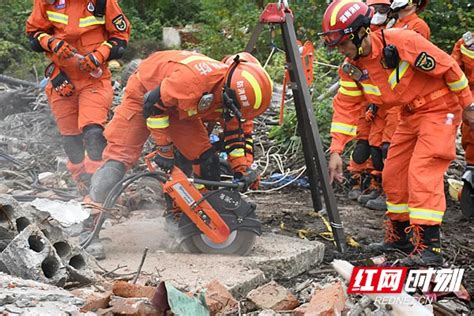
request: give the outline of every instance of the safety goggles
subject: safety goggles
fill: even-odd
[[[375,13],[386,14],[390,11],[390,7],[389,5],[381,4],[377,4],[372,6],[371,6],[374,10]]]
[[[352,33],[352,28],[348,28],[346,29],[342,29],[330,31],[318,34],[323,41],[324,41],[325,45],[329,47],[333,47],[340,43],[342,41],[347,38],[347,35]]]

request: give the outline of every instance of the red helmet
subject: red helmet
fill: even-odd
[[[263,113],[269,106],[271,102],[273,87],[272,80],[266,71],[258,64],[236,58],[230,66],[226,74],[226,80],[223,91],[224,107],[224,118],[228,119],[233,116],[237,116],[238,118],[247,120],[252,119]]]
[[[257,58],[252,55],[251,53],[247,52],[238,52],[240,53],[225,56],[221,61],[222,62],[228,65],[231,65],[234,61],[238,54],[240,62],[241,61],[244,61],[254,63],[260,65],[261,65]]]
[[[332,47],[345,40],[351,38],[351,40],[356,32],[362,27],[370,27],[370,20],[373,14],[371,9],[366,4],[359,1],[343,0],[335,0],[327,8],[324,15],[322,25],[323,33],[319,33],[323,38],[326,45]]]

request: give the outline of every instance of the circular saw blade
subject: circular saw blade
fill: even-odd
[[[186,249],[191,252],[195,253],[218,254],[223,254],[246,255],[252,248],[255,242],[257,235],[255,232],[244,230],[233,230],[226,241],[218,244],[214,243],[202,233],[196,234],[184,240],[183,243]]]

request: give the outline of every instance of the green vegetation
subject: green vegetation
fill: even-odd
[[[231,1],[225,0],[182,0],[178,1],[166,0],[121,0],[120,4],[132,24],[132,37],[126,56],[128,60],[138,57],[143,57],[155,50],[160,49],[161,30],[163,26],[183,26],[191,23],[198,27],[199,44],[187,45],[186,49],[196,49],[217,59],[243,49],[248,39],[262,9],[268,1],[256,0]],[[25,79],[41,79],[46,60],[41,54],[31,52],[24,30],[25,22],[31,10],[32,0],[10,0],[0,2],[0,17],[2,24],[0,31],[0,72]],[[470,0],[448,0],[444,1],[431,1],[423,16],[431,27],[433,42],[449,52],[457,39],[472,26],[474,19],[474,11],[467,6]],[[316,0],[289,1],[295,17],[295,27],[298,37],[302,40],[313,40],[317,50],[317,60],[325,63],[338,64],[341,58],[322,47],[316,34],[320,30],[321,18],[327,5],[326,1]],[[313,85],[313,100],[325,91],[330,84],[336,80],[336,73],[334,69],[318,65],[315,69],[315,81]],[[283,48],[277,27],[276,36],[272,37],[269,28],[264,31],[257,46],[256,55],[264,64],[273,46]],[[314,102],[315,110],[325,143],[327,142],[331,113],[331,99],[327,98],[320,102]],[[272,135],[283,143],[288,141],[294,133],[296,120],[293,110],[288,106],[285,116],[286,120],[283,126],[272,131]],[[268,63],[267,69],[276,82],[281,82],[283,76],[284,54],[278,51]]]

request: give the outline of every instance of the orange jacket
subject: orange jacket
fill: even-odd
[[[136,75],[147,92],[159,86],[162,104],[166,114],[156,117],[152,117],[147,120],[147,125],[157,146],[169,144],[169,140],[167,128],[167,122],[170,116],[177,116],[181,119],[199,119],[205,122],[216,121],[223,123],[222,114],[222,90],[226,73],[228,69],[228,65],[198,53],[183,51],[165,51],[154,53],[142,62],[138,68]],[[224,138],[225,143],[230,143],[229,149],[235,145],[242,149],[246,148],[245,137],[248,145],[250,141],[254,123],[250,120],[242,124],[240,132],[238,120],[234,118],[225,124],[227,133]],[[253,161],[253,156],[245,155],[241,151],[233,157],[230,150],[229,160],[233,166],[242,165],[249,166]],[[211,93],[214,97],[210,105],[203,107],[199,106],[202,95]],[[236,143],[236,138],[245,138]],[[133,111],[142,111],[141,107]]]
[[[457,41],[453,49],[451,56],[453,57],[463,70],[469,82],[470,88],[474,92],[474,47],[467,48],[464,43],[464,41],[461,37],[461,39]]]
[[[96,49],[100,49],[106,60],[109,56],[110,46],[105,43],[111,39],[119,39],[127,42],[130,34],[130,24],[120,8],[116,0],[107,0],[105,14],[103,18],[94,17],[93,13],[96,0],[76,0],[72,1],[58,0],[53,4],[49,4],[43,0],[35,0],[33,10],[26,23],[26,32],[31,36],[40,33],[46,33],[60,39],[64,40],[78,50],[78,52],[84,56]],[[46,52],[47,57],[63,70],[67,75],[71,81],[80,80],[90,80],[90,75],[84,72],[79,69],[77,59],[73,58],[65,60],[59,60],[56,55],[50,52]],[[110,72],[104,64],[102,67],[104,78],[110,77]]]
[[[340,88],[333,101],[334,112],[331,130],[332,141],[330,149],[331,152],[342,152],[346,143],[352,139],[356,132],[360,108],[360,104],[366,101],[379,105],[383,108],[410,104],[422,97],[426,97],[444,88],[451,90],[446,97],[459,98],[459,104],[464,107],[472,104],[472,98],[467,79],[457,63],[447,54],[417,33],[410,30],[388,29],[384,31],[387,44],[392,44],[396,46],[401,60],[398,67],[399,79],[397,83],[396,69],[385,69],[381,64],[383,45],[381,32],[374,32],[370,34],[372,49],[370,55],[362,57],[356,61],[347,61],[360,69],[364,75],[357,82],[340,69]]]
[[[400,28],[412,30],[420,34],[425,38],[429,40],[430,38],[430,29],[428,25],[423,19],[419,18],[417,14],[413,12],[413,14],[397,20],[395,24],[394,24],[392,28]]]

